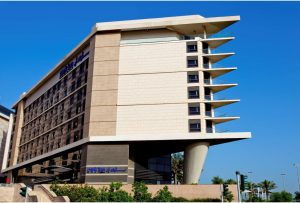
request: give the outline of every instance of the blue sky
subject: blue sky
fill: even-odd
[[[238,67],[238,70],[218,78],[227,82],[240,84],[238,86],[224,91],[217,94],[234,99],[242,99],[239,103],[220,108],[219,110],[228,113],[232,116],[241,116],[240,120],[228,122],[217,126],[235,132],[241,132],[248,131],[252,132],[252,139],[244,140],[210,147],[201,178],[201,184],[210,184],[213,176],[218,175],[224,179],[230,178],[235,179],[235,171],[238,170],[242,173],[253,172],[252,179],[255,184],[265,179],[274,181],[278,186],[277,191],[283,190],[283,183],[281,173],[286,173],[285,180],[287,191],[294,193],[298,188],[296,168],[293,164],[300,163],[300,132],[298,128],[300,111],[299,104],[300,66],[298,61],[300,46],[300,29],[299,18],[300,2],[0,2],[0,67],[1,73],[0,104],[9,108],[18,99],[22,92],[26,92],[84,38],[89,34],[93,25],[97,22],[103,22],[200,14],[205,17],[215,17],[241,15],[241,21],[227,28],[221,32],[234,32],[236,39],[220,47],[221,51],[236,52],[233,56],[218,63],[228,67]]]

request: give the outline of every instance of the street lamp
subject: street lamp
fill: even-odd
[[[251,194],[252,192],[252,179],[251,178],[252,172],[247,172],[250,174],[250,178],[251,190]]]
[[[285,188],[284,175],[286,174],[281,174],[283,178],[284,191],[286,191]]]
[[[293,164],[296,166],[297,170],[298,179],[299,189],[299,193],[300,191],[300,186],[299,173],[298,168],[299,164]]]

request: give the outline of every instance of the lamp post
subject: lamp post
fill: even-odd
[[[299,189],[299,193],[300,191],[300,186],[299,173],[298,168],[299,164],[293,164],[296,166],[297,170],[298,179]]]
[[[250,178],[251,190],[251,194],[252,192],[252,179],[251,178],[252,172],[247,172],[250,174]]]
[[[283,178],[284,191],[286,191],[285,188],[284,175],[286,174],[281,174]]]

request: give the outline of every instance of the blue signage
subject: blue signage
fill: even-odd
[[[126,172],[127,169],[121,170],[120,171],[117,167],[115,168],[110,168],[112,167],[106,168],[95,167],[91,168],[87,168],[87,173],[102,173],[117,172]]]
[[[60,73],[59,79],[61,79],[63,77],[72,70],[74,66],[76,66],[77,63],[81,61],[82,61],[82,60],[85,56],[89,54],[89,50],[87,53],[86,51],[85,55],[83,51],[82,54],[80,56],[76,57],[76,60],[75,61],[68,64]]]

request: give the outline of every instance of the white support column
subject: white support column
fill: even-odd
[[[11,114],[10,115],[8,130],[6,138],[4,153],[2,164],[2,169],[0,170],[3,170],[7,168],[8,154],[9,149],[10,145],[11,136],[13,125],[14,120],[13,116],[15,115]],[[11,179],[10,181],[12,181]]]
[[[189,183],[197,183],[200,177],[207,154],[210,144],[211,143],[205,142],[195,142],[197,143],[193,143],[186,146],[184,152],[184,183],[188,184]]]

